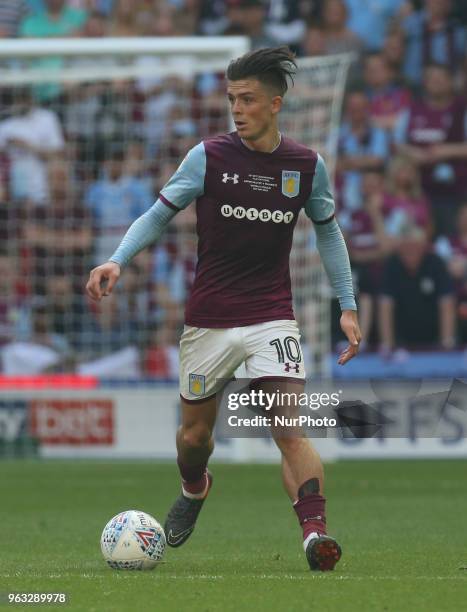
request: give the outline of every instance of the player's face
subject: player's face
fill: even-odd
[[[228,81],[227,92],[232,114],[236,127],[239,136],[246,140],[257,140],[264,136],[267,132],[275,127],[275,118],[281,107],[282,101],[281,96],[274,95],[256,79],[244,79],[246,80],[232,81]]]

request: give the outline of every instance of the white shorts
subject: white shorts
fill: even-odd
[[[300,334],[295,320],[278,320],[248,326],[224,329],[202,328],[185,326],[180,342],[180,393],[185,400],[195,402],[214,395],[225,386],[227,380],[232,379],[236,370],[244,363],[246,372],[242,376],[251,380],[262,378],[279,380],[284,378],[305,379],[303,356],[300,345]]]

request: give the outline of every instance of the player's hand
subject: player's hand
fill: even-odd
[[[339,357],[338,362],[339,365],[344,365],[358,353],[359,346],[361,339],[361,334],[358,322],[357,312],[352,310],[344,310],[341,316],[340,322],[341,328],[349,342],[349,346],[343,351]]]
[[[86,286],[86,293],[94,300],[99,301],[102,297],[110,295],[121,273],[120,265],[114,262],[107,262],[91,270],[89,279]]]

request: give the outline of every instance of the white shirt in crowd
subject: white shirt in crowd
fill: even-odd
[[[44,153],[58,152],[62,150],[65,144],[62,129],[58,117],[53,111],[41,108],[32,108],[26,115],[12,117],[0,122],[0,149],[8,154],[10,161],[10,194],[15,199],[28,199],[37,204],[41,204],[47,201],[49,195],[47,173],[47,162],[38,154],[19,145],[14,141],[21,141]]]

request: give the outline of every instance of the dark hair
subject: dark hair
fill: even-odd
[[[265,48],[249,52],[236,59],[231,61],[227,69],[226,76],[229,81],[236,81],[252,77],[256,78],[259,82],[275,90],[282,96],[288,91],[288,78],[293,82],[293,77],[296,72],[297,66],[293,54],[287,46],[273,48]]]

